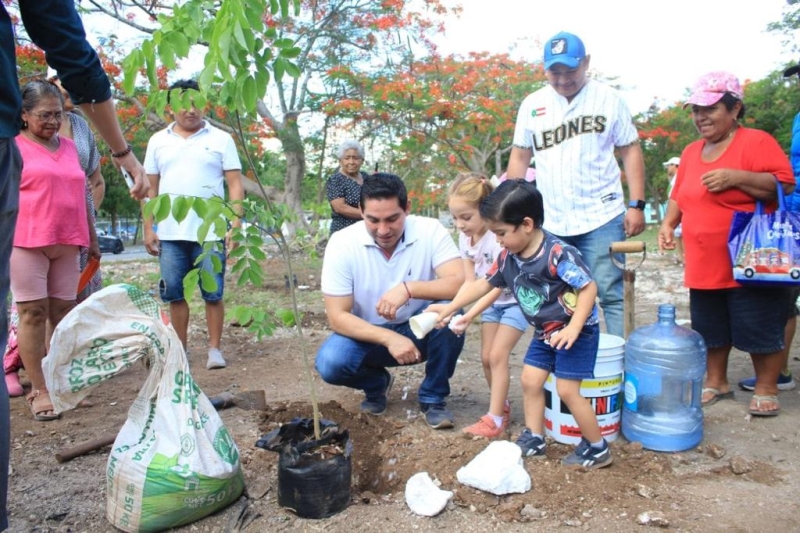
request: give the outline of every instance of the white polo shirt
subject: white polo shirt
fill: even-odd
[[[352,314],[374,325],[405,322],[419,310],[431,303],[426,300],[413,299],[398,310],[395,320],[388,321],[377,314],[375,306],[381,297],[390,289],[405,281],[430,281],[436,279],[435,269],[446,262],[460,259],[459,252],[451,236],[439,220],[411,215],[406,218],[404,235],[391,257],[387,259],[367,231],[363,220],[332,234],[325,251],[321,280],[321,290],[325,296],[353,296]]]
[[[626,209],[620,176],[621,172],[614,153],[615,148],[627,146],[639,140],[629,109],[616,90],[594,80],[588,80],[582,90],[569,102],[548,85],[528,96],[523,102],[518,112],[513,144],[520,148],[533,150],[536,169],[536,183],[543,196],[545,216],[544,228],[557,235],[568,236],[584,234],[607,223]]]
[[[217,197],[224,198],[224,172],[230,170],[241,170],[241,165],[234,141],[230,135],[204,121],[204,126],[188,138],[184,138],[173,131],[174,122],[165,129],[154,134],[149,140],[144,162],[144,166],[146,173],[160,175],[158,194],[169,194],[172,199],[178,196],[191,196],[205,198]],[[185,219],[179,223],[171,216],[157,224],[157,234],[160,240],[179,240],[198,241],[197,232],[203,221],[191,209]],[[211,230],[205,240],[220,240]]]

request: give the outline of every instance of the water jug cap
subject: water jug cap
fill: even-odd
[[[658,308],[658,316],[660,321],[667,320],[674,321],[676,314],[676,309],[675,305],[671,304],[661,304]]]

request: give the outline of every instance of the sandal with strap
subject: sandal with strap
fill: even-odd
[[[755,401],[755,408],[750,408],[749,412],[752,416],[769,417],[777,416],[780,412],[781,408],[778,398],[774,395],[760,395],[754,394],[751,401],[751,407]],[[762,403],[769,403],[774,404],[777,408],[770,410],[761,410]]]
[[[30,407],[34,420],[39,421],[50,421],[59,419],[61,415],[55,412],[47,390],[34,390],[25,397]],[[43,414],[43,413],[50,412],[54,414]]]

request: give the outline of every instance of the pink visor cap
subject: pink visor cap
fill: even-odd
[[[700,77],[693,87],[691,94],[684,104],[684,108],[690,105],[711,106],[715,104],[727,93],[729,93],[741,101],[743,94],[741,85],[737,77],[730,73],[722,71],[708,73]]]

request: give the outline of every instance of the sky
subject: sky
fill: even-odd
[[[661,108],[680,101],[697,78],[708,71],[724,70],[734,73],[741,81],[762,79],[771,72],[800,59],[783,50],[782,36],[765,32],[767,24],[780,20],[785,0],[571,0],[543,2],[535,0],[458,0],[463,8],[462,16],[445,20],[446,35],[435,39],[441,53],[465,54],[470,51],[508,52],[516,59],[528,58],[541,61],[543,54],[542,42],[561,31],[570,31],[582,39],[591,58],[591,69],[607,77],[615,77],[633,113],[645,111],[657,98]]]

